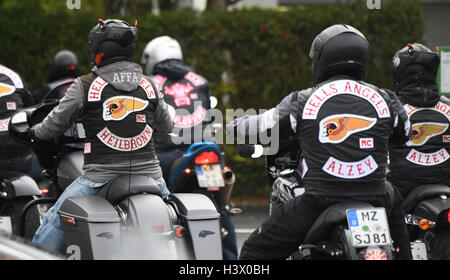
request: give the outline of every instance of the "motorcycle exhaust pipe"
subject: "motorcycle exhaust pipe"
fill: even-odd
[[[236,179],[236,177],[234,173],[229,167],[225,166],[223,172],[224,181],[225,185],[216,195],[216,199],[220,210],[225,210],[226,205],[227,205],[231,195]]]

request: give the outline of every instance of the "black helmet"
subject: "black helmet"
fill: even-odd
[[[317,35],[312,44],[309,55],[312,60],[312,69],[313,77],[316,83],[322,82],[330,78],[335,75],[342,74],[346,74],[358,79],[363,79],[366,72],[369,55],[369,43],[363,34],[359,31],[351,26],[343,24],[337,24],[327,28]]]
[[[439,54],[437,52],[433,52],[428,48],[423,45],[418,43],[409,44],[395,53],[393,58],[392,65],[393,78],[397,89],[401,88],[405,85],[418,82],[426,84],[435,84],[440,62]]]
[[[111,19],[105,20],[99,19],[99,23],[91,29],[88,38],[88,48],[90,59],[93,65],[103,64],[107,61],[112,62],[123,60],[133,61],[133,56],[136,50],[137,38],[137,31],[136,27],[137,21],[133,27],[126,22],[121,20]]]
[[[53,72],[49,78],[49,82],[51,82],[62,78],[69,77],[75,78],[75,77],[79,76],[79,70],[77,58],[73,52],[69,50],[61,50],[54,56],[53,61]]]

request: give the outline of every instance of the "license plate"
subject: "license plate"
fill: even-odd
[[[413,258],[413,260],[428,260],[427,248],[425,243],[421,241],[415,241],[410,243],[411,245],[411,251]]]
[[[11,218],[8,216],[0,216],[0,231],[6,232],[8,234],[12,233]]]
[[[211,164],[209,165],[196,165],[196,173],[198,181],[200,187],[205,188],[213,188],[224,187],[224,182],[221,165],[219,164]]]
[[[386,213],[384,208],[370,208],[368,209],[351,209],[346,212],[349,228],[351,232],[353,246],[356,247],[383,246],[391,244],[391,240],[390,235]]]

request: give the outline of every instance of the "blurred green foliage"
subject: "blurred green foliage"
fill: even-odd
[[[395,51],[409,42],[424,42],[424,17],[420,0],[393,0],[384,2],[381,10],[368,10],[365,0],[351,4],[299,7],[287,9],[246,9],[223,13],[208,11],[201,14],[186,10],[180,11],[165,11],[158,17],[152,15],[120,17],[106,14],[104,7],[96,7],[95,4],[83,6],[81,10],[70,10],[65,7],[50,7],[28,0],[30,5],[25,7],[16,3],[21,1],[4,0],[0,7],[0,33],[2,37],[0,63],[18,71],[32,90],[45,82],[51,71],[53,54],[62,49],[71,49],[77,54],[82,72],[87,74],[91,68],[87,53],[87,35],[99,18],[121,18],[131,23],[137,18],[139,40],[136,61],[140,61],[142,51],[148,41],[157,36],[168,35],[179,40],[183,48],[185,60],[198,72],[210,81],[213,93],[219,100],[219,109],[232,108],[271,108],[292,90],[307,88],[313,85],[308,54],[311,43],[316,35],[325,28],[336,23],[350,24],[363,32],[371,44],[371,55],[367,81],[381,87],[392,87],[390,64]],[[233,146],[223,146],[228,164],[237,173],[237,182],[233,195],[266,195],[268,188],[263,159],[252,161],[238,157]]]

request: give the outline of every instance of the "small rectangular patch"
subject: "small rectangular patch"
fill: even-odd
[[[84,154],[90,154],[91,152],[91,144],[90,142],[86,142],[84,145]]]
[[[7,110],[15,110],[17,109],[16,104],[15,102],[7,102]]]
[[[450,135],[443,135],[443,139],[442,137],[443,140],[442,141],[446,143],[450,142]]]
[[[365,149],[374,148],[374,142],[373,138],[360,138],[359,141],[359,145],[361,149]]]
[[[136,115],[136,122],[141,123],[146,123],[146,116],[144,115]]]

